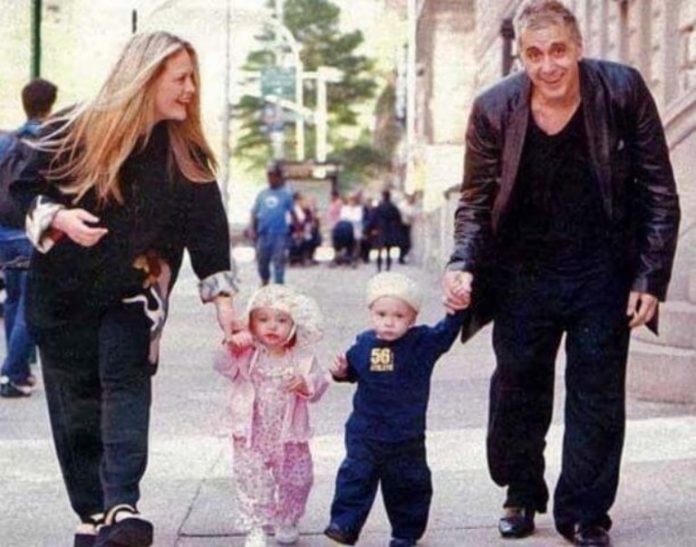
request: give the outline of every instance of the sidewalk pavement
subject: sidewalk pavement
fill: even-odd
[[[211,368],[211,353],[222,341],[211,308],[199,304],[195,279],[186,265],[173,295],[170,321],[165,329],[160,370],[155,377],[149,467],[142,484],[141,511],[155,522],[157,546],[197,547],[242,546],[244,538],[234,526],[235,501],[231,476],[231,456],[224,413],[227,385]],[[487,476],[484,448],[488,381],[494,361],[490,345],[490,329],[486,329],[465,346],[457,343],[435,368],[429,414],[428,451],[435,491],[428,530],[421,543],[424,547],[510,545],[546,547],[568,545],[554,530],[549,514],[537,518],[538,533],[524,540],[502,541],[495,529],[504,493]],[[616,524],[612,535],[615,547],[696,546],[696,424],[696,406],[659,404],[629,399],[627,435],[619,494],[612,515]],[[41,383],[31,399],[0,400],[0,465],[4,471],[0,491],[4,507],[0,528],[0,544],[6,547],[68,546],[77,522],[68,505],[52,446]],[[374,272],[374,264],[354,269],[331,268],[325,265],[289,270],[287,281],[316,296],[325,314],[326,336],[316,350],[322,362],[328,366],[334,354],[346,349],[358,332],[366,328],[367,314],[362,300],[365,283]],[[343,456],[343,425],[349,413],[353,388],[335,384],[312,410],[315,435],[312,445],[315,464],[315,484],[301,528],[300,547],[333,545],[320,534],[327,522],[336,470]],[[551,489],[558,475],[562,437],[563,358],[559,359],[556,408],[547,448],[547,476]],[[420,321],[433,323],[441,316],[439,278],[415,267],[397,265],[394,269],[413,275],[423,286],[426,296]],[[367,547],[386,546],[390,529],[379,496],[358,545]],[[258,283],[252,263],[241,264],[242,292],[237,302],[241,306]]]

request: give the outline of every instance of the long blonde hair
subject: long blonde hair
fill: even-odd
[[[77,107],[56,121],[58,129],[48,134],[38,143],[38,147],[56,153],[47,173],[47,179],[57,181],[64,192],[75,195],[75,203],[94,187],[99,203],[103,204],[112,200],[123,203],[120,169],[139,143],[142,148],[146,145],[155,122],[155,85],[169,58],[183,50],[187,51],[193,64],[193,80],[196,90],[188,107],[185,121],[166,121],[170,141],[168,165],[173,170],[174,163],[185,177],[194,182],[207,182],[213,180],[216,161],[203,133],[200,112],[200,75],[196,53],[191,44],[167,32],[160,31],[134,35],[127,44],[100,91],[92,101]]]

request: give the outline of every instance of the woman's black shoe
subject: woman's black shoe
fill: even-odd
[[[499,521],[498,528],[500,533],[503,538],[523,538],[533,533],[535,529],[534,518],[536,512],[532,509],[520,507],[508,507],[504,516]]]
[[[124,504],[111,509],[107,514],[104,525],[100,527],[95,547],[149,547],[153,542],[153,527],[150,522],[140,517],[140,515],[134,507]],[[127,513],[119,518],[120,513]]]
[[[99,513],[89,517],[83,522],[78,527],[74,535],[74,540],[73,547],[95,547],[97,536],[97,527],[103,523],[103,514]]]

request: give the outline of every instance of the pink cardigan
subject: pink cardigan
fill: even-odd
[[[258,358],[260,350],[252,346],[240,354],[235,355],[226,350],[219,351],[215,359],[214,368],[232,382],[230,401],[230,410],[233,436],[245,438],[250,445],[253,414],[253,405],[255,397],[255,389],[251,380],[251,372]],[[288,397],[281,432],[281,442],[307,442],[312,433],[309,423],[308,403],[319,400],[329,385],[327,374],[320,370],[315,356],[307,349],[289,349],[291,360],[299,374],[304,378],[309,390],[309,394],[297,394],[293,397]]]

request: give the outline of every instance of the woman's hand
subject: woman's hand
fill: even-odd
[[[95,223],[99,222],[99,218],[85,210],[80,208],[74,209],[61,209],[54,217],[51,227],[66,234],[71,240],[80,245],[86,247],[90,247],[96,245],[109,231],[105,228],[91,226],[87,223]]]

